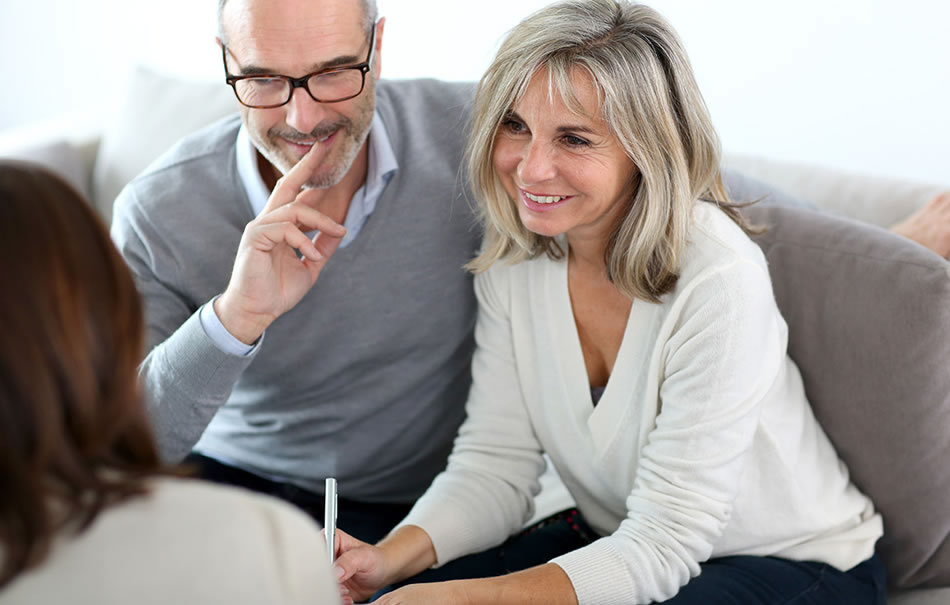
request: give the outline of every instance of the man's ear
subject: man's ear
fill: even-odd
[[[374,73],[377,80],[380,78],[381,70],[381,53],[385,21],[385,17],[381,17],[375,25],[376,30],[375,39],[375,43],[376,47],[375,56]]]

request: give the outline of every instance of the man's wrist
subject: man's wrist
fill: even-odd
[[[244,344],[251,345],[255,344],[273,320],[271,316],[250,316],[232,311],[227,300],[223,294],[213,301],[213,309],[220,322],[229,333]]]

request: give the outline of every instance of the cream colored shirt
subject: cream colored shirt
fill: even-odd
[[[151,494],[107,508],[89,529],[78,536],[60,535],[48,559],[39,567],[20,575],[0,593],[0,605],[215,605],[335,605],[339,603],[337,583],[331,575],[324,538],[318,526],[305,514],[278,500],[242,490],[190,480],[161,478],[153,481]]]
[[[870,557],[883,525],[868,498],[858,491],[810,409],[797,368],[787,355],[787,329],[774,300],[767,265],[759,248],[722,212],[708,203],[698,203],[677,286],[658,305],[634,300],[613,372],[598,405],[594,407],[569,299],[566,262],[544,257],[514,265],[499,263],[475,280],[480,306],[468,412],[447,467],[403,523],[421,526],[432,539],[440,563],[499,544],[527,519],[546,451],[586,519],[604,538],[554,560],[569,576],[581,605],[660,602],[674,596],[708,558],[737,554],[766,555],[826,562],[844,571]]]

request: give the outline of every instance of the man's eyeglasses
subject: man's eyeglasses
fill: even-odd
[[[281,106],[289,102],[295,88],[304,88],[316,102],[329,103],[344,101],[360,95],[365,85],[365,74],[370,71],[375,49],[375,26],[370,34],[370,48],[366,61],[355,65],[329,68],[311,73],[300,78],[295,78],[278,74],[260,74],[237,76],[229,74],[227,66],[227,47],[222,43],[222,54],[227,84],[232,87],[239,102],[249,108],[273,108]]]

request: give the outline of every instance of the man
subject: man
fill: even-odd
[[[241,105],[239,113],[183,140],[128,186],[118,198],[112,234],[136,276],[147,307],[149,350],[141,371],[163,456],[174,462],[187,457],[207,479],[242,485],[287,499],[321,520],[323,479],[336,476],[340,487],[340,526],[370,542],[383,537],[443,467],[462,416],[468,385],[475,307],[470,278],[460,267],[471,258],[479,239],[459,170],[471,87],[426,81],[378,82],[384,25],[372,0],[220,0],[219,42],[226,73]]]

